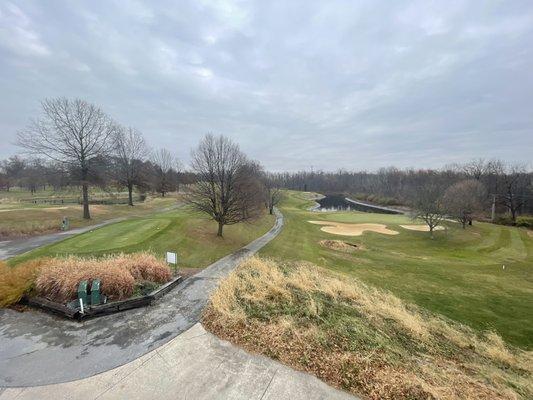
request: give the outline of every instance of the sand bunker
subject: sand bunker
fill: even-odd
[[[353,224],[336,222],[324,221],[307,221],[313,224],[324,225],[321,230],[325,232],[338,235],[351,236],[358,236],[362,235],[366,231],[370,231],[390,235],[396,235],[400,232],[388,229],[386,225],[380,224],[369,223]]]
[[[429,227],[426,225],[400,225],[402,228],[410,230],[417,231],[429,232]],[[438,226],[434,228],[434,231],[439,230],[444,230],[444,227],[440,226]]]
[[[351,253],[363,249],[363,246],[338,240],[322,240],[318,242],[322,246],[329,249],[343,252],[347,253]]]

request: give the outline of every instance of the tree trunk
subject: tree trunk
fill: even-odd
[[[434,239],[434,235],[433,233],[434,227],[432,226],[430,226],[430,238],[433,239]]]
[[[88,185],[87,180],[88,170],[84,168],[82,170],[82,187],[83,217],[85,219],[90,219],[89,202],[88,189]]]
[[[133,201],[132,194],[133,186],[131,183],[127,185],[128,189],[128,202],[129,206],[133,206]]]
[[[83,218],[86,219],[90,219],[89,203],[88,190],[88,184],[84,181],[82,185],[83,208]]]
[[[270,207],[269,205],[269,211],[270,215],[273,215],[273,208],[274,208],[272,204]]]
[[[218,222],[218,230],[217,235],[218,237],[222,237],[223,235],[223,226],[224,226],[222,222]]]

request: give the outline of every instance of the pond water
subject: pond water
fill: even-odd
[[[356,210],[353,204],[345,200],[345,197],[341,195],[329,194],[316,202],[321,206],[316,209],[318,211],[349,211]]]
[[[403,212],[383,207],[377,206],[353,200],[347,201],[344,195],[338,194],[326,194],[324,198],[316,201],[320,206],[315,210],[318,211],[328,212],[335,211],[357,211],[377,213],[388,214],[400,214]]]

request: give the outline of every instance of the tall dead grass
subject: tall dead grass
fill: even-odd
[[[213,333],[253,351],[265,354],[295,367],[312,373],[338,387],[376,399],[506,399],[533,398],[533,354],[506,345],[499,336],[492,332],[481,335],[466,327],[404,302],[391,294],[366,285],[352,278],[338,276],[307,263],[280,264],[268,259],[253,258],[246,261],[222,283],[212,297],[204,315],[204,324]]]
[[[48,259],[41,269],[35,281],[35,288],[38,294],[59,302],[64,302],[76,298],[79,281],[85,280],[100,279],[101,283],[101,292],[107,295],[110,300],[118,300],[131,297],[135,288],[135,284],[144,281],[163,283],[171,280],[171,271],[167,264],[148,253],[136,253],[132,254],[120,254],[98,259],[73,257]]]
[[[48,259],[40,259],[26,262],[15,267],[10,267],[4,262],[0,262],[0,307],[5,307],[18,302],[24,294],[30,291],[33,287],[35,279],[39,273],[41,267],[47,263]]]
[[[58,231],[60,227],[57,220],[52,220],[50,221],[18,221],[15,223],[8,223],[6,224],[0,223],[0,240],[28,237]]]

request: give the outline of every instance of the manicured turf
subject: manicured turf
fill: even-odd
[[[163,257],[166,251],[175,251],[178,255],[178,263],[179,267],[196,268],[205,267],[214,261],[245,245],[268,231],[274,223],[274,217],[266,214],[258,220],[250,223],[242,223],[225,227],[223,239],[216,236],[216,223],[184,208],[176,210],[132,219],[110,225],[67,239],[61,242],[43,247],[10,260],[9,264],[14,265],[23,261],[39,257],[71,254],[82,255],[99,255],[122,252],[129,253],[144,250],[152,251],[157,255]]]
[[[82,206],[77,204],[52,205],[48,204],[34,204],[26,202],[18,202],[16,198],[9,198],[1,197],[0,206],[0,240],[19,237],[30,236],[57,231],[59,230],[63,217],[69,217],[71,228],[75,228],[95,224],[112,218],[145,215],[151,213],[155,210],[177,205],[176,195],[163,198],[159,197],[149,197],[144,203],[137,203],[133,208],[125,204],[115,205],[90,205],[91,219],[86,221],[82,217]],[[57,196],[52,193],[40,194],[40,196],[51,199]],[[4,191],[0,196],[6,196]],[[26,196],[32,196],[26,192]]]
[[[280,207],[285,217],[285,227],[281,234],[261,251],[261,255],[290,260],[306,260],[327,268],[352,275],[370,284],[390,290],[398,296],[480,330],[496,330],[507,342],[529,349],[533,349],[533,238],[523,229],[479,223],[464,230],[456,223],[447,223],[447,231],[435,232],[435,239],[431,240],[428,233],[412,231],[401,228],[398,224],[413,224],[407,216],[361,213],[355,212],[321,213],[306,211],[312,203],[303,193],[290,192]],[[357,237],[340,236],[322,232],[319,225],[310,224],[307,220],[324,220],[357,223],[382,223],[401,234],[392,236],[369,232]],[[317,243],[323,239],[341,240],[363,246],[362,250],[349,254],[325,248]]]

